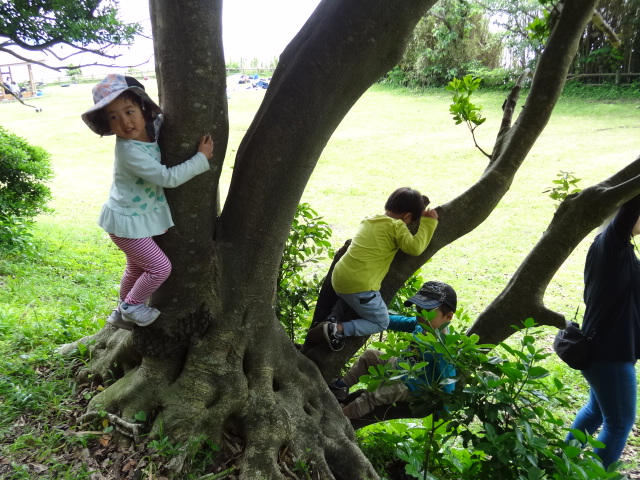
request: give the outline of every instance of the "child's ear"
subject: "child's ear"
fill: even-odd
[[[411,213],[409,211],[402,216],[402,220],[406,223],[408,224],[412,222],[413,221],[413,217]]]

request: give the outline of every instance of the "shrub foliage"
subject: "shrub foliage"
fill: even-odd
[[[292,341],[304,333],[310,322],[309,313],[316,303],[321,283],[316,276],[308,268],[326,258],[334,256],[329,241],[333,231],[329,226],[308,203],[303,203],[298,206],[285,247],[279,270],[276,304],[276,314]]]
[[[51,191],[44,183],[53,176],[50,161],[50,155],[42,148],[31,145],[24,139],[0,127],[0,250],[7,251],[22,250],[26,245],[29,235],[29,230],[33,222],[33,218],[46,210],[46,204],[51,196]]]
[[[559,379],[552,378],[542,363],[551,353],[534,345],[540,334],[533,319],[528,319],[516,335],[519,339],[519,346],[478,344],[478,336],[470,336],[451,330],[447,336],[433,330],[425,335],[393,334],[387,343],[373,343],[384,350],[387,357],[406,355],[410,346],[420,359],[422,350],[429,349],[444,357],[455,366],[458,373],[456,390],[450,394],[443,392],[438,385],[418,384],[424,386],[412,398],[411,407],[418,420],[375,425],[361,434],[361,446],[376,466],[388,472],[390,466],[397,468],[397,458],[404,462],[404,472],[397,478],[474,480],[480,478],[531,480],[624,479],[616,470],[621,465],[617,462],[606,471],[590,448],[582,450],[581,445],[602,446],[599,442],[577,430],[571,430],[578,439],[567,443],[564,439],[568,429],[557,413],[567,408],[567,389]],[[370,375],[361,377],[370,389],[380,384],[418,375],[423,371],[421,364],[399,363],[397,368],[370,369]],[[396,444],[396,449],[386,449],[386,455],[379,448],[381,443]]]

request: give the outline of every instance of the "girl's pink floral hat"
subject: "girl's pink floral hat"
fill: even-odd
[[[109,74],[105,79],[93,87],[92,92],[93,94],[94,106],[81,115],[81,117],[91,130],[101,135],[112,135],[112,132],[104,132],[100,130],[95,119],[101,109],[113,101],[125,91],[130,90],[141,98],[144,102],[150,106],[153,112],[157,115],[163,113],[161,108],[152,100],[145,91],[144,87],[139,81],[132,77],[118,74]]]

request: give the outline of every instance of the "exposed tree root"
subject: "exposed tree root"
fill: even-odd
[[[82,424],[90,422],[98,418],[106,418],[114,427],[117,432],[127,437],[132,438],[137,443],[139,443],[139,439],[142,432],[142,425],[131,422],[128,422],[113,414],[109,413],[102,414],[102,413],[94,410],[87,413],[78,419],[77,423]]]
[[[95,334],[62,346],[57,350],[64,355],[72,355],[80,350],[82,345],[88,350],[84,356],[91,360],[76,371],[76,380],[80,383],[104,383],[121,377],[141,363],[142,357],[135,349],[132,340],[132,335],[127,331],[107,325]]]
[[[217,322],[206,332],[206,340],[193,345],[183,359],[142,357],[138,364],[119,369],[117,381],[92,399],[87,413],[79,422],[106,418],[118,433],[138,441],[143,427],[150,432],[150,438],[169,437],[174,446],[179,442],[185,451],[173,457],[167,467],[174,473],[183,470],[187,456],[186,446],[209,439],[236,456],[241,480],[309,478],[345,480],[378,479],[377,475],[356,444],[353,429],[320,376],[316,367],[293,346],[279,325],[264,329],[259,345],[249,345],[250,336],[239,336]],[[119,356],[131,348],[130,335],[112,331],[108,336],[104,330],[93,336],[91,373],[119,361]],[[133,420],[135,413],[146,412],[149,424],[143,426]]]

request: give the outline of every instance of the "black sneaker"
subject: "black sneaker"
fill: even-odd
[[[346,399],[349,394],[349,390],[348,387],[341,387],[337,385],[336,386],[336,381],[334,381],[329,384],[330,391],[333,393],[337,400],[341,402]]]
[[[345,339],[344,335],[339,336],[340,334],[337,329],[337,323],[328,322],[323,325],[323,333],[326,340],[330,348],[334,351],[339,351],[343,349],[345,344]]]

